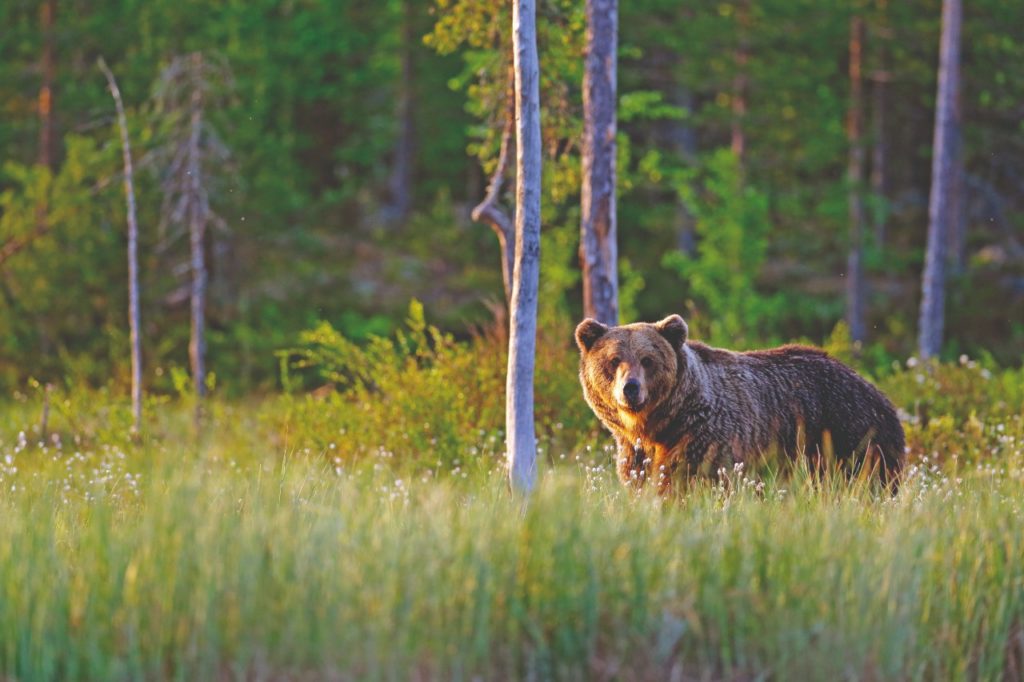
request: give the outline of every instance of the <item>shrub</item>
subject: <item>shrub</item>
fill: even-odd
[[[286,396],[281,414],[269,414],[276,431],[284,435],[287,448],[313,447],[349,463],[369,457],[400,460],[426,467],[464,467],[469,464],[488,466],[504,454],[504,385],[507,353],[504,333],[495,326],[477,333],[468,341],[458,341],[425,322],[422,305],[413,300],[405,327],[390,338],[374,336],[364,345],[356,344],[325,322],[301,335],[299,347],[281,353],[283,382],[289,390],[302,379],[307,386],[313,378],[323,384],[307,394]],[[575,373],[576,362],[565,324],[541,330],[536,375],[536,416],[541,452],[574,447],[594,432],[595,422],[582,399]]]

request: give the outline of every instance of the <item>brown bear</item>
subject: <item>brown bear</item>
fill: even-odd
[[[609,327],[589,318],[579,324],[574,335],[581,352],[580,377],[586,401],[615,438],[618,447],[617,470],[624,483],[639,486],[656,476],[659,490],[667,493],[676,475],[702,473],[716,475],[721,468],[779,449],[794,458],[802,452],[820,464],[828,453],[844,463],[875,463],[884,482],[893,486],[904,463],[904,432],[894,406],[881,392],[849,368],[821,350],[797,345],[747,352],[734,352],[687,340],[688,326],[680,316],[672,315],[659,322]]]

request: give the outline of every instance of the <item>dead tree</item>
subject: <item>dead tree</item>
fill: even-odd
[[[142,395],[141,382],[142,364],[141,351],[139,285],[137,245],[138,241],[133,165],[126,116],[121,95],[115,79],[104,60],[100,58],[98,64],[105,77],[116,108],[122,148],[128,232],[129,307],[128,311],[130,334],[131,374],[131,392],[133,419],[132,433],[139,434],[141,430],[141,403]]]
[[[515,260],[513,273],[506,395],[506,434],[510,484],[515,494],[528,495],[535,485],[537,473],[533,399],[540,247],[541,167],[541,139],[539,89],[539,68],[536,34],[536,0],[515,0],[513,6],[513,37],[517,155],[515,232]]]
[[[224,222],[211,208],[210,191],[217,172],[228,161],[228,153],[209,121],[207,113],[219,103],[218,97],[229,88],[230,76],[225,65],[196,52],[173,60],[161,77],[157,93],[158,110],[163,114],[167,128],[167,141],[159,155],[164,161],[162,187],[164,198],[161,226],[176,228],[167,235],[170,240],[187,231],[189,247],[189,292],[191,329],[189,347],[189,358],[195,394],[200,404],[207,392],[206,379],[205,334],[207,283],[208,279],[205,247],[207,227],[224,227]],[[197,404],[197,423],[201,413]]]
[[[586,0],[587,29],[583,91],[583,110],[584,126],[582,164],[580,258],[582,271],[584,315],[607,325],[618,325],[617,227],[616,222],[616,109],[618,0]]]
[[[185,162],[188,178],[188,188],[185,194],[190,197],[188,205],[188,218],[192,283],[190,295],[191,319],[191,333],[189,345],[189,354],[195,390],[198,398],[206,395],[205,345],[205,313],[207,278],[204,248],[204,241],[207,222],[208,200],[203,191],[200,158],[200,145],[203,112],[202,89],[196,88],[192,91],[190,117],[190,133]],[[197,53],[192,55],[193,69],[201,68],[201,56]]]
[[[511,304],[513,274],[515,251],[515,235],[513,222],[506,211],[500,205],[501,192],[508,163],[509,151],[515,128],[515,77],[514,70],[510,63],[503,128],[498,157],[484,199],[473,209],[471,216],[474,221],[490,224],[498,239],[502,258],[502,275],[506,307]]]
[[[948,264],[952,275],[957,276],[962,274],[966,266],[966,242],[968,223],[968,201],[964,152],[962,135],[958,131],[954,143],[955,147],[953,163],[954,167],[949,209],[950,215],[948,227]],[[956,105],[959,111],[960,105],[958,101]]]
[[[962,16],[962,0],[942,0],[942,26],[934,134],[931,189],[929,201],[929,219],[925,267],[922,279],[922,297],[919,322],[919,353],[923,359],[939,355],[943,338],[946,264],[946,249],[952,215],[950,197],[955,179],[957,146],[960,124],[960,115],[957,105],[960,86],[960,51]]]
[[[849,61],[850,97],[847,124],[849,151],[847,174],[848,192],[849,228],[850,232],[846,276],[846,318],[852,340],[863,343],[866,336],[865,309],[866,286],[863,263],[864,239],[866,216],[863,192],[865,157],[863,134],[864,122],[864,106],[862,70],[865,27],[863,17],[853,16],[850,23]]]

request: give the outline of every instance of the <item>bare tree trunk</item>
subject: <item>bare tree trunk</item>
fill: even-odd
[[[739,45],[734,55],[736,73],[733,80],[731,103],[732,114],[731,131],[731,150],[739,161],[742,169],[746,151],[746,139],[743,125],[747,110],[747,92],[749,85],[748,65],[750,56],[749,33],[750,11],[749,0],[743,0],[737,10],[737,19],[739,38]]]
[[[962,15],[961,0],[943,0],[942,27],[936,108],[926,261],[922,281],[922,297],[919,325],[919,352],[922,358],[934,357],[940,352],[943,338],[946,258],[946,245],[951,219],[949,196],[955,177],[955,156],[960,123],[957,104],[960,85],[960,50]]]
[[[189,203],[189,226],[191,265],[191,333],[189,352],[196,397],[200,399],[206,396],[205,343],[205,301],[207,281],[204,246],[206,221],[205,200],[202,187],[200,153],[200,140],[202,125],[202,90],[197,85],[192,94],[191,104],[190,135],[188,154],[189,191],[191,195]],[[192,57],[195,73],[201,73],[202,55],[196,52]],[[197,404],[196,419],[198,424],[201,412]]]
[[[502,274],[506,307],[511,305],[512,286],[515,254],[515,238],[513,221],[499,204],[500,194],[508,161],[510,146],[515,127],[515,80],[514,69],[510,66],[505,119],[498,158],[485,197],[472,211],[471,216],[474,221],[488,222],[498,238],[502,256]]]
[[[532,491],[537,477],[533,395],[540,246],[541,155],[539,84],[539,68],[536,37],[536,0],[515,0],[513,6],[513,39],[516,93],[517,152],[516,205],[516,246],[512,296],[506,395],[506,432],[508,452],[510,484],[514,494],[527,495]]]
[[[414,79],[413,46],[415,44],[413,8],[412,0],[403,0],[402,5],[402,26],[401,71],[398,89],[397,105],[398,135],[395,143],[393,163],[389,180],[390,208],[390,219],[397,221],[404,220],[408,215],[411,204],[415,136],[414,113]]]
[[[38,110],[40,122],[38,164],[53,169],[54,132],[53,117],[53,90],[56,68],[54,26],[56,14],[56,0],[44,0],[40,8],[40,25],[43,41],[41,64],[42,79],[38,99]]]
[[[746,94],[748,78],[744,72],[735,76],[733,84],[731,133],[730,147],[733,154],[742,162],[746,152],[746,141],[743,124],[747,109],[746,100]],[[748,60],[747,52],[740,50],[736,56],[737,65],[743,68]]]
[[[584,315],[607,325],[618,324],[617,230],[616,221],[616,108],[618,0],[586,0],[587,31],[583,90],[584,130],[582,157],[582,192],[580,254],[583,283]]]
[[[847,263],[846,284],[846,317],[852,339],[857,342],[864,342],[866,335],[865,312],[865,301],[866,289],[863,265],[863,246],[865,226],[865,212],[863,194],[863,185],[865,158],[863,139],[863,99],[862,56],[865,31],[863,17],[853,16],[850,25],[849,57],[850,99],[848,118],[848,131],[849,153],[847,174],[850,230],[850,239]]]
[[[949,198],[949,266],[952,274],[957,275],[962,273],[966,265],[967,201],[962,139],[958,133],[956,141],[956,150],[953,163],[954,164],[952,185]],[[956,106],[959,110],[959,101]]]
[[[884,200],[887,195],[887,142],[885,134],[885,119],[887,103],[886,82],[883,76],[879,75],[875,79],[873,84],[872,135],[873,139],[870,184],[872,193],[878,200]],[[875,242],[879,248],[884,247],[887,229],[887,209],[883,208],[874,212],[874,228]]]
[[[878,8],[883,17],[875,32],[876,43],[877,67],[873,75],[873,94],[871,127],[872,147],[870,182],[871,191],[876,200],[885,200],[887,196],[887,155],[886,118],[888,103],[887,85],[890,76],[887,71],[888,59],[887,43],[891,32],[884,14],[887,10],[887,0],[878,0]],[[883,248],[886,240],[888,208],[884,205],[875,209],[873,215],[875,243],[879,249]]]
[[[142,365],[141,350],[138,260],[137,252],[138,233],[133,175],[133,165],[126,116],[121,95],[115,79],[104,60],[100,57],[99,66],[107,80],[109,89],[115,102],[122,146],[124,170],[124,187],[127,205],[129,292],[129,308],[128,312],[130,333],[131,375],[131,392],[133,419],[132,434],[139,434],[141,430],[141,408],[142,396],[141,379]]]

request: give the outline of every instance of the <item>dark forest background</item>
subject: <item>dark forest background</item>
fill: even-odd
[[[8,390],[28,380],[126,384],[128,357],[126,232],[120,149],[114,107],[96,59],[108,62],[124,96],[137,165],[144,353],[147,386],[169,391],[188,363],[188,241],[164,195],[176,113],[163,94],[180,56],[201,52],[207,64],[204,181],[215,219],[206,235],[209,271],[208,368],[232,393],[273,387],[279,382],[277,353],[324,319],[355,341],[399,327],[414,297],[424,304],[427,319],[461,337],[501,319],[504,303],[499,248],[493,231],[468,216],[483,196],[498,153],[507,102],[509,3],[493,0],[224,0],[4,0],[0,12],[0,385]],[[619,62],[619,240],[622,316],[628,321],[681,312],[697,337],[733,347],[842,336],[851,192],[866,205],[866,333],[861,357],[876,368],[914,353],[929,196],[940,21],[940,0],[838,2],[817,0],[633,0],[621,6]],[[989,354],[999,363],[1020,364],[1024,330],[1024,3],[978,0],[966,4],[963,29],[961,173],[955,190],[958,212],[951,235],[944,356]],[[578,266],[583,2],[576,0],[538,2],[544,150],[541,325],[566,332],[581,315]],[[854,16],[863,20],[863,178],[849,178],[850,28]]]

